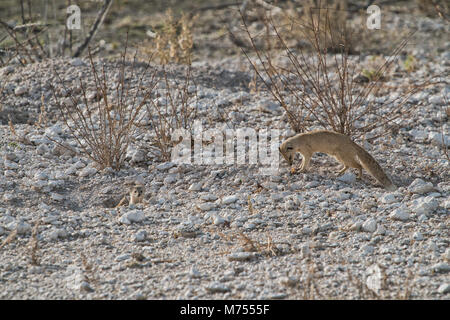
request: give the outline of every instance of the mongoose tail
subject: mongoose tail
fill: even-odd
[[[393,191],[397,190],[397,188],[385,173],[381,167],[375,159],[366,151],[361,147],[355,143],[356,154],[359,161],[363,168],[369,172],[373,177],[389,191]]]

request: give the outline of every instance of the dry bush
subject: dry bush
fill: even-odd
[[[191,64],[192,56],[193,41],[192,28],[196,18],[188,15],[184,14],[178,19],[175,18],[170,7],[166,12],[166,19],[162,27],[153,35],[154,39],[145,45],[145,51],[150,54],[156,54],[159,60],[160,64],[166,64],[171,62],[187,64]]]
[[[125,60],[127,48],[126,45],[121,60],[117,62],[118,79],[116,83],[111,86],[108,82],[104,63],[100,72],[89,53],[91,73],[94,79],[96,101],[91,102],[88,98],[87,88],[82,78],[79,79],[79,87],[82,93],[77,95],[74,90],[70,90],[64,85],[64,81],[57,75],[59,81],[64,87],[65,91],[69,93],[69,100],[60,101],[53,86],[51,86],[56,102],[64,122],[75,139],[83,154],[95,162],[101,169],[109,167],[119,171],[124,162],[126,151],[134,133],[145,115],[145,107],[157,83],[157,70],[153,69],[149,74],[150,64],[147,64],[139,75],[136,70],[137,66],[136,53],[130,67],[126,67],[127,64]],[[132,87],[132,82],[134,78],[138,79],[137,87]],[[144,77],[149,81],[143,84]]]
[[[391,95],[384,87],[382,80],[413,34],[403,39],[385,59],[382,63],[373,68],[372,81],[360,81],[362,72],[361,57],[352,55],[354,36],[353,29],[342,20],[342,10],[337,10],[338,17],[332,9],[319,8],[309,8],[302,18],[286,15],[282,20],[283,24],[266,12],[263,19],[266,28],[269,32],[253,33],[241,11],[243,30],[250,44],[250,49],[246,49],[244,45],[240,47],[253,68],[264,84],[266,89],[285,111],[291,128],[296,132],[303,132],[317,126],[356,137],[378,129],[378,136],[390,132],[390,126],[398,126],[398,120],[405,119],[419,104],[408,103],[409,98],[426,84],[410,85],[400,94]],[[278,55],[257,44],[269,36],[273,48],[279,48]],[[295,33],[300,40],[306,41],[308,45],[292,47],[286,37],[290,37]],[[390,97],[381,104],[378,97],[382,95]]]
[[[156,95],[153,99],[149,99],[146,104],[149,129],[152,131],[151,152],[162,160],[168,162],[171,158],[171,153],[173,146],[181,141],[173,141],[172,137],[180,128],[189,131],[192,135],[194,120],[197,116],[197,95],[196,86],[191,76],[191,66],[185,66],[185,73],[181,80],[177,80],[174,74],[168,70],[169,66],[163,66],[163,88],[157,90]]]

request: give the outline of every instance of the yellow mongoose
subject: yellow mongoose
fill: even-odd
[[[125,196],[124,196],[116,207],[116,208],[123,205],[133,205],[144,202],[143,201],[144,195],[144,186],[139,184],[136,184],[130,188],[129,197]]]
[[[303,160],[300,168],[300,172],[305,172],[308,167],[312,155],[316,152],[321,152],[332,156],[345,166],[337,175],[343,174],[349,167],[358,169],[358,178],[362,178],[362,167],[366,170],[380,183],[389,191],[395,191],[396,187],[384,172],[382,168],[370,154],[354,142],[347,135],[325,130],[319,130],[295,135],[282,143],[279,150],[291,167],[292,165],[295,153],[298,152],[302,154]]]

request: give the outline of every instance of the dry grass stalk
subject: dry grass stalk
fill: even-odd
[[[18,135],[12,122],[12,120],[10,114],[8,114],[8,122],[9,128],[11,132],[11,135],[15,137],[18,142],[29,145],[33,145],[33,144],[27,137],[20,135]]]
[[[40,128],[45,127],[47,123],[47,118],[45,108],[45,98],[43,94],[42,94],[41,98],[41,102],[40,113],[38,119],[38,120],[35,125]]]
[[[37,220],[33,228],[31,237],[29,242],[31,258],[31,264],[36,266],[40,265],[40,260],[38,254],[38,250],[39,248],[37,235],[38,237],[38,229],[41,221]]]
[[[150,44],[146,46],[146,51],[152,54],[156,54],[159,60],[160,64],[166,64],[172,62],[186,64],[190,65],[192,60],[192,50],[194,43],[193,41],[192,28],[196,20],[197,16],[192,17],[192,16],[186,14],[182,14],[181,18],[177,19],[174,16],[170,7],[166,12],[166,17],[165,22],[161,30],[157,32],[154,40],[150,42]]]
[[[13,230],[8,236],[2,243],[0,246],[0,250],[1,249],[7,245],[8,244],[12,242],[16,238],[17,234],[17,230]]]
[[[187,66],[185,70],[185,74],[182,82],[177,82],[174,77],[170,77],[171,75],[166,66],[163,65],[164,89],[159,90],[160,98],[149,99],[146,105],[150,128],[153,133],[152,142],[150,151],[162,160],[168,162],[171,158],[172,147],[183,140],[173,141],[172,137],[176,130],[181,129],[188,130],[192,135],[194,120],[197,115],[197,96],[196,87],[191,76],[191,67]]]

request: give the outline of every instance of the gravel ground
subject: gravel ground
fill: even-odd
[[[292,175],[283,160],[276,175],[260,175],[258,165],[214,166],[161,162],[146,148],[152,135],[144,128],[139,129],[128,151],[125,166],[121,171],[100,170],[87,158],[63,152],[50,138],[74,144],[74,140],[59,117],[49,83],[54,83],[63,99],[63,88],[54,78],[53,67],[69,85],[80,76],[92,84],[89,62],[81,59],[60,59],[33,64],[26,67],[10,66],[0,69],[0,75],[7,81],[1,96],[0,127],[0,247],[0,299],[362,299],[375,298],[450,299],[449,196],[450,186],[448,161],[442,150],[442,131],[449,146],[447,107],[444,94],[448,96],[449,86],[428,87],[410,99],[421,105],[399,130],[364,146],[390,175],[399,190],[387,193],[366,173],[360,182],[352,172],[336,179],[338,165],[331,157],[321,154],[314,155],[309,173]],[[283,139],[291,134],[283,110],[271,101],[268,93],[249,91],[252,75],[244,66],[247,62],[236,57],[214,62],[195,63],[192,72],[197,84],[199,114],[205,128],[223,126],[280,129]],[[401,91],[402,83],[438,74],[448,80],[449,43],[440,56],[429,56],[426,49],[415,49],[414,56],[419,62],[417,71],[391,78],[386,84]],[[125,194],[129,181],[139,181],[145,185],[145,203],[113,208]],[[41,128],[34,125],[39,115],[43,93],[49,121]],[[117,70],[108,63],[106,72],[113,83]],[[8,115],[12,118],[17,135],[13,135],[7,123]],[[174,67],[176,77],[182,74],[180,67]],[[17,136],[25,137],[27,142],[18,140]],[[226,122],[219,115],[226,114]]]

